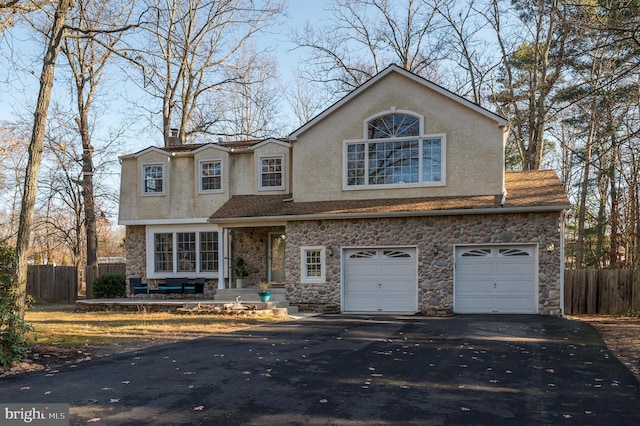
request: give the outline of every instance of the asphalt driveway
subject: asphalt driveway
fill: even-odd
[[[268,325],[233,333],[106,357],[55,370],[1,379],[0,384],[0,403],[70,403],[72,424],[139,425],[145,424],[260,425],[497,424],[576,424],[640,425],[640,393],[638,381],[606,347],[595,330],[586,323],[540,316],[513,316],[463,315],[445,318],[413,316],[361,316],[325,315],[311,318]]]

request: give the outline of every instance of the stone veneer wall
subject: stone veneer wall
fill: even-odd
[[[146,278],[146,243],[145,226],[126,226],[125,243],[126,269],[126,277],[137,277]]]
[[[267,281],[268,273],[268,262],[269,234],[273,232],[284,233],[285,227],[268,227],[264,228],[237,228],[233,230],[232,241],[232,258],[242,257],[245,262],[245,267],[250,274],[244,278],[243,287],[255,287],[258,281]],[[234,286],[236,277],[232,270]]]
[[[340,248],[348,247],[401,246],[418,246],[418,306],[420,312],[429,315],[445,315],[453,313],[453,266],[454,244],[539,244],[538,259],[539,265],[538,284],[539,294],[539,314],[561,316],[560,291],[560,265],[562,260],[560,250],[560,212],[540,213],[445,216],[434,216],[418,218],[396,218],[300,221],[290,222],[286,227],[287,291],[291,303],[309,307],[315,305],[320,309],[335,310],[340,308],[341,296]],[[300,246],[333,246],[334,256],[326,259],[326,283],[320,284],[300,283]],[[552,252],[546,250],[550,243],[556,248]]]

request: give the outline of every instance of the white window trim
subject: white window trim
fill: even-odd
[[[198,277],[211,278],[218,278],[224,265],[223,256],[223,233],[217,225],[205,224],[194,226],[147,226],[145,246],[146,254],[146,274],[147,278],[151,278],[160,279],[170,277],[181,277],[194,278]],[[184,233],[187,232],[193,232],[197,233],[204,232],[218,232],[218,251],[219,255],[218,264],[218,271],[213,271],[201,272],[197,271],[193,272],[177,271],[177,238],[175,238],[175,233]],[[173,245],[174,260],[173,264],[174,272],[165,271],[155,272],[154,245],[154,233],[170,233],[174,234]],[[198,247],[196,251],[197,255],[196,265],[199,269],[200,263],[200,252]],[[199,234],[196,241],[199,245]]]
[[[286,175],[286,168],[285,155],[281,154],[265,154],[258,157],[257,171],[258,183],[260,191],[276,191],[285,189]],[[282,185],[277,187],[273,186],[262,186],[262,160],[271,158],[278,158],[281,160],[282,172]]]
[[[300,277],[302,283],[322,283],[326,282],[326,246],[304,246],[300,248]],[[306,274],[306,253],[312,250],[320,250],[321,272],[321,277],[308,277]]]
[[[143,163],[140,171],[141,175],[141,196],[164,196],[166,191],[166,185],[167,181],[166,176],[166,170],[164,162],[153,162],[149,163]],[[145,169],[148,166],[160,166],[162,170],[162,192],[146,192],[145,189],[146,185]]]
[[[211,158],[209,159],[202,159],[198,161],[198,167],[196,172],[198,185],[198,193],[203,194],[220,193],[224,193],[224,186],[225,182],[224,177],[224,162],[222,158]],[[212,162],[220,162],[220,189],[206,190],[202,189],[202,167],[203,163],[210,163]]]
[[[422,134],[413,138],[405,138],[407,137],[398,138],[367,139],[347,140],[343,141],[343,190],[347,191],[354,190],[388,189],[393,188],[431,187],[439,187],[446,186],[446,134]],[[388,184],[371,185],[367,183],[360,185],[348,185],[348,155],[347,150],[349,145],[356,144],[365,144],[379,142],[389,142],[409,140],[415,140],[417,139],[421,142],[427,139],[441,139],[441,180],[437,182],[427,182]],[[422,162],[419,163],[419,175],[422,179]],[[365,178],[368,176],[365,173]]]

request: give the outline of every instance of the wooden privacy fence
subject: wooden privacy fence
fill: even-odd
[[[31,265],[28,267],[27,284],[27,294],[31,296],[37,303],[74,303],[77,298],[77,291],[78,287],[76,266]]]
[[[27,284],[27,294],[33,297],[37,303],[75,303],[78,297],[80,284],[78,280],[77,268],[73,266],[30,265],[28,269]],[[115,263],[111,264],[99,264],[99,275],[103,275],[109,273],[116,273],[125,274],[125,263]],[[89,275],[85,271],[85,276]]]
[[[570,315],[583,314],[623,314],[633,311],[640,311],[640,270],[621,270],[565,270],[564,279],[564,286],[565,290],[564,297],[565,313]]]

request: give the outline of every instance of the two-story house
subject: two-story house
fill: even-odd
[[[393,64],[282,140],[177,145],[165,148],[153,147],[123,157],[119,223],[126,226],[127,274],[152,282],[175,276],[206,277],[206,297],[215,297],[215,291],[234,285],[229,260],[242,256],[250,273],[245,282],[251,285],[262,279],[284,287],[291,303],[308,308],[368,313],[387,312],[439,314],[462,313],[521,313],[562,315],[563,211],[571,206],[554,171],[505,172],[505,143],[509,126],[505,119]]]

